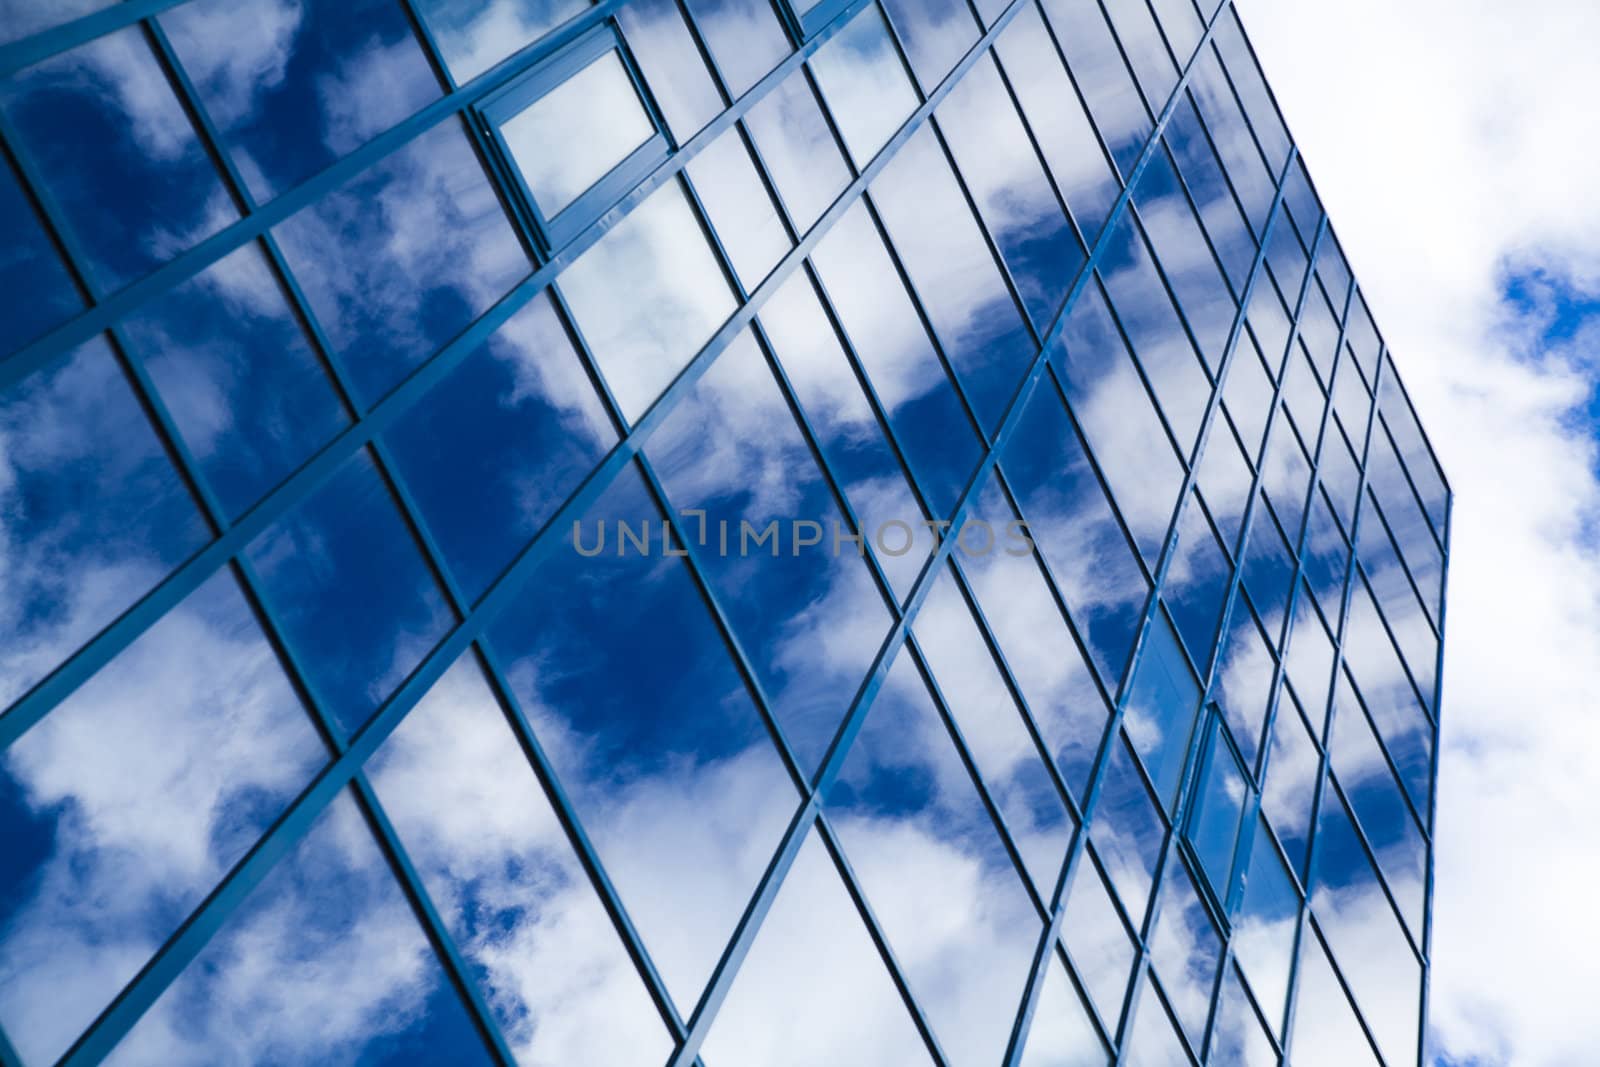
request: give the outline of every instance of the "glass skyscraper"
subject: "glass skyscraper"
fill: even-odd
[[[459,1064],[754,1067],[773,1065],[1415,1064],[1422,1060],[1449,490],[1229,2],[1152,0],[0,0],[0,1045],[0,1065]]]

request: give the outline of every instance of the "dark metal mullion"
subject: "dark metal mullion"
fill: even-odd
[[[124,0],[80,17],[0,46],[0,78],[5,78],[27,67],[98,38],[136,24],[145,19],[182,4],[188,0]]]
[[[1375,1059],[1381,1067],[1388,1067],[1388,1063],[1383,1054],[1375,1035],[1365,1018],[1353,990],[1345,976],[1336,955],[1321,928],[1321,924],[1307,906],[1305,917],[1306,929],[1318,940],[1320,948],[1337,983],[1351,1008],[1359,1028],[1368,1042]],[[1290,1051],[1286,1032],[1285,1055]],[[1423,1044],[1419,1039],[1419,1048]]]
[[[18,191],[39,224],[40,230],[61,264],[78,299],[80,312],[94,303],[97,287],[89,276],[87,263],[80,267],[75,261],[68,235],[63,223],[54,218],[39,194],[24,171],[24,158],[20,148],[13,146],[14,131],[0,109],[0,170],[10,167],[15,177]]]

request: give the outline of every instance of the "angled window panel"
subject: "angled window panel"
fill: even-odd
[[[616,11],[616,20],[656,103],[679,144],[685,142],[721,111],[724,104],[676,0],[633,0]]]
[[[702,1061],[709,1067],[737,1067],[751,1063],[779,1067],[809,1067],[814,1064],[860,1062],[891,1067],[929,1067],[933,1061],[821,840],[814,833],[802,846],[702,1046]]]
[[[0,871],[0,1018],[12,1043],[29,1062],[53,1062],[131,978],[311,779],[327,754],[230,572],[224,571],[204,583],[6,751],[0,770],[0,818],[8,841]]]
[[[488,640],[503,675],[680,1012],[691,1012],[800,799],[698,586],[674,541],[666,542],[665,520],[636,469],[629,468],[584,512],[553,555],[535,571],[523,597],[489,629]]]
[[[1114,740],[1109,758],[1102,770],[1099,801],[1090,823],[1091,840],[1104,865],[1106,874],[1130,921],[1136,928],[1142,927],[1165,834],[1162,821],[1133,756],[1124,739]]]
[[[1443,559],[1440,548],[1401,468],[1391,442],[1381,431],[1381,424],[1373,430],[1367,463],[1369,490],[1369,505],[1374,499],[1379,506],[1376,512],[1370,512],[1372,532],[1359,538],[1364,542],[1371,536],[1380,536],[1384,527],[1397,547],[1431,617],[1438,618],[1442,607]],[[1379,513],[1382,517],[1381,525],[1376,519]]]
[[[1223,384],[1223,406],[1237,430],[1247,459],[1252,466],[1259,461],[1266,434],[1268,416],[1273,410],[1274,386],[1252,332],[1246,331],[1241,335]],[[1258,286],[1251,301],[1249,315],[1255,316],[1265,286]]]
[[[1072,961],[1107,1031],[1115,1034],[1120,1024],[1134,966],[1138,953],[1131,935],[1113,900],[1110,887],[1101,873],[1092,848],[1084,853],[1074,870],[1066,892],[1061,937],[1068,956]]]
[[[1419,811],[1428,810],[1431,787],[1430,773],[1434,740],[1434,730],[1385,626],[1364,580],[1355,582],[1342,651],[1355,684],[1400,775],[1405,788]]]
[[[1331,631],[1337,631],[1343,606],[1343,593],[1350,555],[1350,550],[1324,494],[1318,492],[1313,494],[1301,556],[1306,584],[1313,592]]]
[[[105,288],[116,289],[140,277],[234,221],[239,213],[139,26],[130,26],[44,61],[11,77],[0,90],[0,105],[14,129],[21,150],[37,169],[47,196],[58,205],[66,227],[79,246],[93,276]]]
[[[538,40],[567,20],[582,12],[593,0],[413,0],[414,5],[434,39],[455,82],[464,83]]]
[[[1137,85],[1122,57],[1115,39],[1097,4],[1089,5],[1069,0],[1041,0],[1041,5],[1099,133],[1124,177],[1130,172],[1154,127]]]
[[[671,1048],[670,1036],[592,888],[480,669],[469,653],[445,673],[367,764],[372,786],[455,943],[472,966],[491,1013],[521,1063],[584,1062],[606,1067],[663,1062]]]
[[[1241,588],[1236,593],[1221,647],[1210,698],[1220,704],[1224,718],[1247,766],[1252,769],[1256,766],[1275,676],[1276,660],[1245,593]]]
[[[1407,469],[1436,535],[1443,539],[1449,495],[1441,471],[1391,362],[1387,366],[1379,394],[1379,406],[1384,422]]]
[[[1032,537],[1050,567],[1067,607],[1085,636],[1092,659],[1108,689],[1116,690],[1141,623],[1149,585],[1058,395],[1043,389],[1033,391],[1002,459],[1004,473]]]
[[[639,81],[614,32],[601,26],[487,99],[480,109],[502,151],[506,153],[534,219],[551,248],[560,245],[582,230],[650,172],[669,153],[667,140],[641,94]]]
[[[1261,72],[1246,40],[1236,12],[1231,11],[1220,18],[1214,37],[1215,46],[1224,63],[1235,90],[1265,155],[1269,169],[1275,172],[1283,165],[1290,147],[1289,136]]]
[[[251,243],[145,305],[121,324],[123,335],[143,365],[197,465],[230,518],[238,517],[347,425],[350,417],[259,245]]]
[[[1242,563],[1244,584],[1273,646],[1276,650],[1287,618],[1296,565],[1291,549],[1266,506],[1264,497],[1258,495],[1255,512]]]
[[[1306,335],[1302,332],[1297,343],[1292,347],[1282,380],[1282,397],[1299,439],[1308,455],[1316,455],[1325,410],[1327,406],[1327,395],[1306,353]],[[1300,323],[1304,327],[1304,316]]]
[[[589,473],[616,441],[616,432],[547,295],[541,294],[510,318],[386,431],[384,438],[395,467],[450,570],[469,599],[477,598]]]
[[[1253,822],[1253,834],[1242,894],[1232,918],[1231,949],[1274,1035],[1280,1035],[1286,1011],[1301,903],[1300,893],[1285,866],[1264,816]]]
[[[1236,1064],[1240,1067],[1277,1067],[1278,1056],[1235,970],[1230,967],[1223,978],[1210,1039],[1210,1062]]]
[[[1197,497],[1191,495],[1178,521],[1177,538],[1163,583],[1162,595],[1184,646],[1202,678],[1208,676],[1230,587],[1232,568],[1227,556],[1219,544]]]
[[[1209,132],[1217,153],[1254,230],[1258,235],[1264,231],[1276,184],[1275,172],[1267,167],[1214,49],[1209,47],[1201,50],[1195,60],[1192,74],[1188,84],[1191,97]]]
[[[0,702],[8,706],[211,538],[192,497],[157,439],[107,341],[97,337],[19,382],[0,401],[0,433],[7,442],[8,477],[0,486],[0,514],[6,514],[6,604],[0,615]]]
[[[531,268],[460,122],[452,119],[424,134],[274,228],[286,261],[348,376],[359,404],[369,406],[503,295]],[[414,239],[418,231],[430,234],[426,242]]]
[[[731,95],[739,97],[792,52],[792,48],[771,0],[685,0],[685,6],[697,25]]]
[[[904,145],[871,185],[872,201],[982,425],[988,434],[994,433],[1033,356],[1034,342],[932,130],[923,128]]]
[[[1134,668],[1126,704],[1124,726],[1153,783],[1164,807],[1170,811],[1175,804],[1199,710],[1201,691],[1175,632],[1165,613],[1157,612]]]
[[[1302,156],[1288,170],[1284,183],[1284,201],[1287,215],[1305,245],[1309,248],[1313,241],[1316,228],[1323,214],[1321,203],[1312,189]],[[1223,48],[1225,52],[1228,46],[1224,43]],[[1226,29],[1221,36],[1226,37]]]
[[[1363,571],[1399,646],[1425,705],[1431,709],[1434,698],[1434,675],[1438,638],[1413,583],[1415,576],[1403,565],[1381,515],[1369,494],[1367,512],[1363,517],[1358,540],[1358,553]],[[1422,573],[1422,581],[1439,580],[1436,571]],[[1438,598],[1437,590],[1433,589],[1420,595]]]
[[[1308,267],[1308,256],[1305,248],[1291,226],[1276,225],[1265,242],[1267,271],[1276,287],[1284,309],[1291,314],[1295,312]],[[1268,350],[1269,364],[1275,365],[1284,358],[1284,344]]]
[[[947,566],[923,602],[914,630],[930,672],[1017,847],[1040,900],[1049,900],[1055,891],[1075,825],[1033,739]]]
[[[867,5],[810,57],[809,65],[841,137],[858,170],[865,167],[918,105],[918,98],[886,22],[876,5]]]
[[[1197,489],[1215,525],[1225,549],[1231,554],[1238,550],[1245,512],[1253,482],[1253,473],[1240,448],[1234,432],[1226,418],[1217,418],[1207,438],[1195,475]]]
[[[927,1019],[953,1067],[982,1067],[1002,1059],[1044,926],[909,655],[898,656],[825,803],[844,851]]]
[[[980,29],[969,4],[964,0],[881,0],[892,28],[904,51],[914,76],[925,94],[939,85],[979,37]]]
[[[688,163],[685,171],[706,213],[707,218],[745,291],[753,291],[793,246],[776,207],[738,130],[723,132]]]
[[[1372,407],[1372,397],[1354,363],[1353,354],[1348,344],[1343,349],[1343,358],[1335,373],[1332,391],[1332,404],[1337,421],[1349,445],[1356,448],[1363,447],[1366,440]],[[1351,506],[1353,514],[1353,495]]]
[[[1152,980],[1147,971],[1142,982],[1134,1016],[1126,1037],[1123,1061],[1137,1067],[1189,1067],[1193,1062]]]
[[[8,8],[6,22],[0,25],[0,43],[9,43],[59,26],[112,5],[117,0],[25,0]]]
[[[979,461],[981,444],[978,433],[865,206],[858,203],[845,213],[817,246],[812,258],[822,288],[867,376],[935,518],[949,517]]]
[[[1317,379],[1326,391],[1332,376],[1340,335],[1340,322],[1343,300],[1342,293],[1336,302],[1331,303],[1318,284],[1310,287],[1298,320],[1300,342],[1315,368]]]
[[[1158,115],[1176,86],[1179,72],[1145,0],[1107,0],[1105,7],[1120,42],[1142,90],[1150,112]]]
[[[1332,680],[1334,653],[1333,642],[1308,590],[1302,583],[1296,604],[1294,622],[1289,636],[1285,664],[1286,673],[1308,718],[1320,734],[1326,718]]]
[[[10,354],[82,309],[83,300],[57,251],[47,235],[44,224],[24,192],[20,179],[7,160],[0,159],[0,231],[7,235],[6,247],[0,251],[0,290],[8,294],[7,314],[0,321],[0,355]]]
[[[1186,66],[1198,47],[1205,28],[1204,24],[1193,0],[1154,0],[1152,5],[1170,50],[1180,69]]]
[[[1010,272],[1032,321],[1041,332],[1051,324],[1086,257],[992,58],[982,59],[969,71],[936,110],[936,120],[948,142],[958,168],[986,226]]]
[[[902,603],[910,594],[925,563],[936,547],[936,536],[908,482],[906,473],[861,387],[806,273],[797,271],[761,306],[761,323],[822,452],[860,524],[872,552]]]
[[[1059,958],[1047,961],[1037,1004],[1019,1062],[1019,1067],[1101,1067],[1111,1061],[1108,1052],[1090,1020],[1085,1007]]]
[[[1190,99],[1183,97],[1177,103],[1164,133],[1164,141],[1193,200],[1202,225],[1209,235],[1235,294],[1242,294],[1247,283],[1257,247],[1254,235],[1211,143],[1210,136]]]
[[[955,554],[1000,651],[1045,744],[1072,794],[1081,800],[1110,716],[1091,670],[1077,644],[1036,556],[1020,549],[1012,531],[1026,531],[997,479],[991,474],[969,507],[969,520],[984,522],[1001,535],[1000,548],[980,555]]]
[[[1338,239],[1330,227],[1320,247],[1315,269],[1320,283],[1332,307],[1338,309],[1345,299],[1352,281],[1351,271]]]
[[[1310,459],[1293,425],[1285,402],[1279,408],[1270,430],[1260,469],[1262,492],[1289,544],[1290,550],[1299,542],[1313,472]]]
[[[753,105],[748,112],[745,120],[758,154],[777,191],[797,232],[807,232],[850,181],[850,171],[804,71],[795,71]]]
[[[310,497],[251,542],[244,554],[258,576],[261,593],[318,697],[346,736],[355,733],[413,670],[456,619],[370,454],[364,451],[351,458]]]
[[[1272,381],[1276,382],[1282,370],[1291,333],[1291,321],[1287,307],[1272,278],[1269,265],[1269,271],[1259,276],[1246,309],[1247,325],[1256,345],[1260,360]],[[1271,409],[1268,403],[1263,412]]]
[[[1342,433],[1326,433],[1323,449],[1319,459],[1318,476],[1333,512],[1346,536],[1354,531],[1354,519],[1358,501],[1361,473],[1356,459]]]
[[[308,836],[279,863],[118,1045],[106,1062],[126,1067],[153,1062],[197,1067],[218,1062],[392,1062],[403,1057],[484,1065],[494,1063],[350,794],[345,793],[321,815]]]
[[[1348,343],[1369,390],[1376,380],[1382,344],[1364,297],[1358,289],[1351,300],[1346,326]]]
[[[1289,690],[1281,688],[1265,765],[1261,809],[1282,845],[1292,869],[1299,875],[1303,872],[1310,838],[1311,820],[1320,758],[1316,744]]]
[[[440,85],[397,0],[316,0],[270,5],[239,4],[234,0],[193,0],[165,12],[157,19],[247,187],[258,201],[266,201],[310,177],[440,96]]]
[[[1212,890],[1214,900],[1226,901],[1233,889],[1233,873],[1242,820],[1251,800],[1246,770],[1240,765],[1238,756],[1228,741],[1220,719],[1209,718],[1204,745],[1196,773],[1192,805],[1187,814],[1186,835],[1199,862],[1198,870]]]
[[[1147,565],[1153,569],[1166,540],[1183,483],[1184,471],[1156,407],[1111,313],[1097,280],[1086,287],[1067,314],[1057,348],[1052,350],[1052,361],[1072,411],[1103,470],[1113,496]]]
[[[1293,1032],[1289,1039],[1290,1052],[1297,1067],[1376,1067],[1380,1062],[1329,962],[1327,953],[1313,928],[1308,927],[1301,944]]]
[[[847,540],[849,529],[755,340],[748,332],[740,336],[666,418],[645,449],[673,507],[686,517],[687,535],[696,541],[701,563],[772,704],[772,709],[807,776],[816,770],[890,626],[890,613],[863,557],[864,544]]]
[[[734,309],[733,295],[682,186],[674,181],[658,189],[563,272],[557,283],[623,417],[636,422]]]
[[[1150,951],[1152,963],[1176,1015],[1194,1049],[1202,1047],[1222,946],[1221,938],[1186,866],[1176,853],[1168,859],[1158,906],[1159,911],[1151,936]]]
[[[1414,1063],[1418,1056],[1422,967],[1359,839],[1347,807],[1329,787],[1320,810],[1312,878],[1312,913],[1386,1062]]]

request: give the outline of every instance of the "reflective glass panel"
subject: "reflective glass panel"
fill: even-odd
[[[0,355],[10,353],[71,316],[82,307],[82,301],[62,261],[47,236],[42,221],[23,192],[18,178],[8,162],[0,163],[0,231],[8,235],[4,248],[0,250],[0,289],[9,294],[7,313],[0,321]]]
[[[1288,690],[1280,690],[1280,705],[1277,710],[1264,772],[1261,809],[1277,834],[1293,869],[1298,873],[1304,870],[1313,802],[1317,782],[1319,755]]]
[[[1239,1067],[1277,1067],[1278,1057],[1235,971],[1230,967],[1224,978],[1212,1027],[1210,1062],[1233,1064]]]
[[[1243,895],[1233,919],[1232,951],[1275,1033],[1281,1028],[1287,1001],[1301,898],[1279,854],[1265,819],[1256,819]]]
[[[1418,810],[1428,810],[1433,739],[1433,729],[1383,623],[1365,583],[1357,579],[1352,590],[1349,616],[1342,650],[1351,675],[1406,788]]]
[[[1140,179],[1135,198],[1138,213],[1164,275],[1199,346],[1200,353],[1213,375],[1220,371],[1228,340],[1238,311],[1227,282],[1199,224],[1168,154],[1156,151]]]
[[[1242,589],[1236,593],[1213,683],[1211,698],[1220,704],[1232,735],[1249,767],[1255,766],[1272,690],[1276,664],[1271,651]]]
[[[1086,1010],[1059,959],[1047,961],[1038,1000],[1018,1067],[1088,1067],[1109,1063],[1108,1053],[1091,1023]]]
[[[1120,1021],[1136,954],[1135,947],[1091,851],[1085,852],[1075,868],[1066,896],[1066,908],[1061,927],[1062,941],[1108,1031],[1115,1033]]]
[[[1346,995],[1331,967],[1321,942],[1309,928],[1302,942],[1301,961],[1298,970],[1292,1044],[1295,1067],[1360,1067],[1379,1063]]]
[[[1213,532],[1197,496],[1191,496],[1179,520],[1176,544],[1164,579],[1163,596],[1184,645],[1202,678],[1208,674],[1230,586],[1231,567]]]
[[[587,7],[591,0],[412,0],[426,23],[456,83],[463,83],[540,38],[547,32]]]
[[[1100,135],[1124,176],[1130,171],[1154,126],[1110,29],[1097,5],[1087,5],[1070,0],[1042,0],[1042,7]]]
[[[685,0],[728,89],[734,97],[740,96],[791,52],[790,46],[770,0]]]
[[[870,161],[917,106],[918,99],[877,5],[868,5],[814,53],[809,64],[844,142],[858,169]]]
[[[1141,983],[1141,990],[1122,1062],[1137,1067],[1189,1067],[1192,1063],[1150,977],[1147,973]]]
[[[1164,828],[1130,752],[1121,741],[1115,741],[1100,785],[1101,795],[1091,822],[1091,838],[1127,915],[1135,927],[1142,926],[1164,834]]]
[[[1166,613],[1158,611],[1153,619],[1132,678],[1125,713],[1124,725],[1148,772],[1164,805],[1170,810],[1176,801],[1202,693]]]
[[[1169,1000],[1193,1047],[1202,1046],[1221,949],[1220,937],[1186,867],[1176,853],[1169,857],[1161,891],[1158,916],[1151,937],[1150,950],[1152,963],[1163,984]]]
[[[753,105],[744,119],[762,161],[798,232],[806,232],[850,181],[850,172],[803,71],[795,71]]]
[[[680,144],[686,141],[722,109],[722,99],[713,83],[702,56],[675,0],[632,0],[617,10],[615,17],[647,82],[656,105]]]
[[[744,289],[754,290],[792,245],[771,196],[767,192],[737,129],[724,132],[687,164],[686,171],[719,241]]]
[[[1200,861],[1200,869],[1218,899],[1226,900],[1232,889],[1232,874],[1242,815],[1249,799],[1249,790],[1245,774],[1223,732],[1219,721],[1213,717],[1195,782],[1192,807],[1188,815],[1188,837]]]
[[[1209,131],[1204,126],[1192,102],[1181,97],[1170,116],[1163,138],[1193,202],[1202,225],[1209,236],[1235,295],[1243,293],[1255,257],[1256,243],[1247,220],[1212,145]],[[1170,0],[1181,4],[1187,0]],[[1270,202],[1271,189],[1266,190]]]
[[[883,0],[883,6],[915,76],[924,92],[930,92],[943,80],[978,37],[979,28],[969,5],[963,0]]]

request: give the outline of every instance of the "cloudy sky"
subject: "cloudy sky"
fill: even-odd
[[[1456,493],[1449,595],[1435,905],[1432,1042],[1434,1061],[1445,1064],[1568,1064],[1592,1059],[1600,1031],[1591,996],[1600,985],[1600,918],[1591,903],[1600,865],[1593,784],[1600,755],[1600,492],[1595,391],[1600,371],[1600,147],[1600,68],[1594,63],[1600,8],[1590,0],[1510,4],[1494,0],[1237,0],[1247,27]]]

